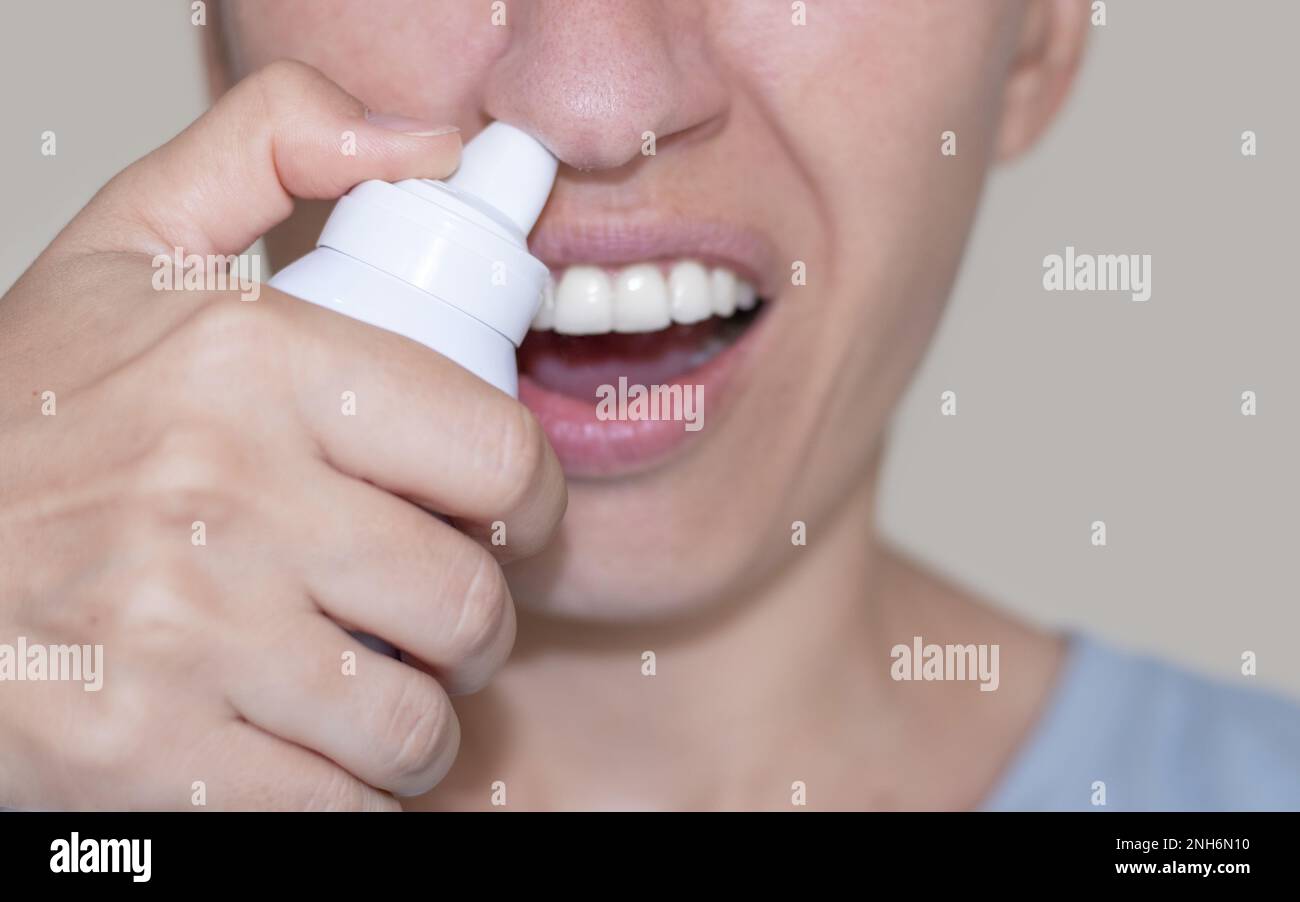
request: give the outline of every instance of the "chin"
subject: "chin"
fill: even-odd
[[[598,498],[601,489],[582,485],[570,489],[570,502],[566,517],[550,547],[535,557],[508,565],[507,572],[516,604],[522,612],[606,624],[661,623],[692,618],[718,610],[729,599],[735,598],[756,568],[753,525],[710,517],[707,504],[698,505],[689,515],[679,506],[673,517],[658,517],[665,500],[661,493],[651,516],[637,516],[635,501],[628,490],[614,492],[617,498]],[[653,487],[647,484],[648,495],[653,496]]]

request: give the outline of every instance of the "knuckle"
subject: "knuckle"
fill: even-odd
[[[476,659],[495,646],[506,626],[512,602],[504,571],[492,556],[482,549],[475,548],[477,564],[462,593],[459,615],[448,639],[450,654],[458,661]]]
[[[182,328],[177,350],[181,357],[183,367],[192,382],[211,385],[215,376],[235,374],[263,373],[284,355],[286,343],[293,339],[292,331],[283,327],[282,318],[273,304],[244,301],[219,295],[199,309]]]
[[[302,801],[303,809],[309,811],[356,811],[367,807],[367,791],[364,785],[341,769],[336,767],[329,767],[322,776],[311,785]]]
[[[267,64],[249,76],[250,84],[265,96],[280,96],[284,94],[297,94],[313,86],[323,83],[328,83],[328,79],[316,68],[298,60],[281,58]]]
[[[150,561],[137,572],[126,592],[121,607],[124,613],[131,616],[132,628],[170,627],[178,620],[177,611],[183,606],[177,603],[198,594],[199,575],[196,567],[172,556]]]
[[[498,498],[496,504],[503,514],[509,514],[525,506],[535,490],[538,479],[544,474],[548,455],[547,439],[540,423],[530,410],[520,404],[512,404],[510,414],[503,418],[494,439],[496,470],[500,478]]]
[[[172,534],[183,528],[188,536],[194,523],[201,521],[208,526],[231,521],[242,502],[240,492],[250,479],[252,471],[244,451],[230,433],[214,428],[169,429],[137,462],[134,487],[148,510],[150,523]]]
[[[225,604],[199,566],[180,553],[161,552],[153,545],[143,555],[126,548],[117,563],[107,568],[93,588],[71,592],[61,604],[49,606],[43,617],[44,627],[63,635],[74,645],[120,649],[122,655],[112,657],[127,670],[143,667],[161,668],[169,672],[178,667],[187,672],[210,660],[227,636]]]
[[[101,707],[91,722],[82,724],[77,741],[70,743],[71,748],[61,749],[57,755],[69,765],[69,769],[79,773],[89,782],[118,780],[138,769],[140,761],[151,753],[152,740],[156,739],[156,724],[143,700],[132,693],[118,693],[99,700]]]
[[[450,711],[440,693],[431,691],[424,681],[413,674],[403,679],[401,688],[380,713],[381,729],[377,735],[381,737],[386,772],[399,780],[422,775],[440,758],[447,732],[447,721]]]
[[[197,568],[188,562],[171,558],[150,561],[135,573],[114,605],[111,615],[116,628],[115,634],[129,636],[132,648],[141,656],[164,657],[182,654],[193,664],[202,644],[203,626],[210,618],[199,613],[216,606]]]
[[[301,115],[310,98],[317,98],[320,103],[331,107],[346,104],[350,112],[359,112],[361,104],[353,99],[317,68],[298,60],[278,59],[264,66],[245,79],[246,87],[264,114],[273,119]]]
[[[167,493],[208,490],[226,485],[244,476],[247,462],[243,450],[230,435],[220,429],[187,428],[167,430],[140,461],[140,487]]]

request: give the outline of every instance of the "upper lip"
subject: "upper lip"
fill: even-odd
[[[759,296],[769,297],[774,282],[773,263],[775,256],[769,241],[751,229],[715,221],[672,218],[569,219],[552,221],[544,217],[527,242],[532,254],[554,269],[577,264],[612,266],[665,259],[690,258],[711,265],[725,266],[753,285]]]

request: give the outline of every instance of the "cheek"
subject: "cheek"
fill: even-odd
[[[967,4],[936,0],[869,0],[813,7],[806,27],[773,20],[735,37],[729,51],[736,66],[744,66],[750,90],[781,135],[805,182],[805,204],[820,221],[823,241],[789,248],[795,257],[818,261],[822,318],[800,323],[805,345],[817,347],[828,383],[832,369],[840,388],[848,381],[859,404],[865,392],[885,410],[923,350],[949,291],[993,153],[1015,18],[1000,0]]]
[[[753,463],[754,477],[786,488],[784,498],[746,504],[750,524],[775,511],[774,521],[788,524],[791,511],[809,521],[834,507],[871,464],[888,416],[930,340],[955,276],[991,157],[1000,111],[1001,88],[1009,58],[1005,25],[996,3],[958,4],[913,0],[830,5],[820,15],[835,17],[836,28],[806,26],[808,39],[800,44],[788,23],[748,31],[731,49],[736,66],[746,66],[747,87],[781,137],[800,176],[800,188],[786,203],[805,212],[819,227],[788,232],[782,244],[792,259],[808,260],[808,288],[788,291],[782,303],[784,377],[770,369],[764,376],[768,391],[788,394],[790,416],[777,432],[754,417],[755,441],[765,449],[762,461]],[[944,154],[944,132],[955,133],[956,155]]]
[[[230,29],[238,78],[278,58],[292,58],[311,64],[376,111],[414,116],[440,122],[465,121],[465,115],[475,108],[474,93],[506,41],[506,29],[491,26],[491,0],[323,0],[278,0],[274,3],[234,0],[229,5]]]
[[[989,159],[999,111],[1001,85],[1008,61],[1009,17],[998,0],[966,4],[937,0],[840,0],[809,10],[810,23],[798,28],[781,16],[766,16],[744,28],[715,27],[721,47],[774,128],[782,133],[784,147],[795,159],[828,219],[839,221],[898,219],[913,215],[919,202],[943,200],[947,188],[976,185]],[[958,157],[941,156],[941,135],[948,130],[958,134]]]

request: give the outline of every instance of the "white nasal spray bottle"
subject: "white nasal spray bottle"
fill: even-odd
[[[465,146],[458,171],[445,181],[414,179],[397,182],[367,181],[355,187],[339,201],[323,229],[315,250],[281,270],[268,283],[276,289],[412,339],[444,355],[513,397],[517,394],[516,350],[526,335],[539,304],[548,273],[547,267],[529,254],[525,242],[553,187],[558,161],[538,140],[511,126],[495,121]]]
[[[533,137],[505,123],[493,122],[464,147],[459,168],[447,181],[413,179],[392,183],[374,180],[361,183],[340,199],[324,227],[315,250],[278,272],[268,283],[275,289],[415,340],[454,361],[512,397],[518,395],[516,350],[526,335],[540,302],[549,268],[528,253],[526,240],[554,185],[557,159]],[[371,649],[396,657],[396,649],[376,637],[353,633]]]

